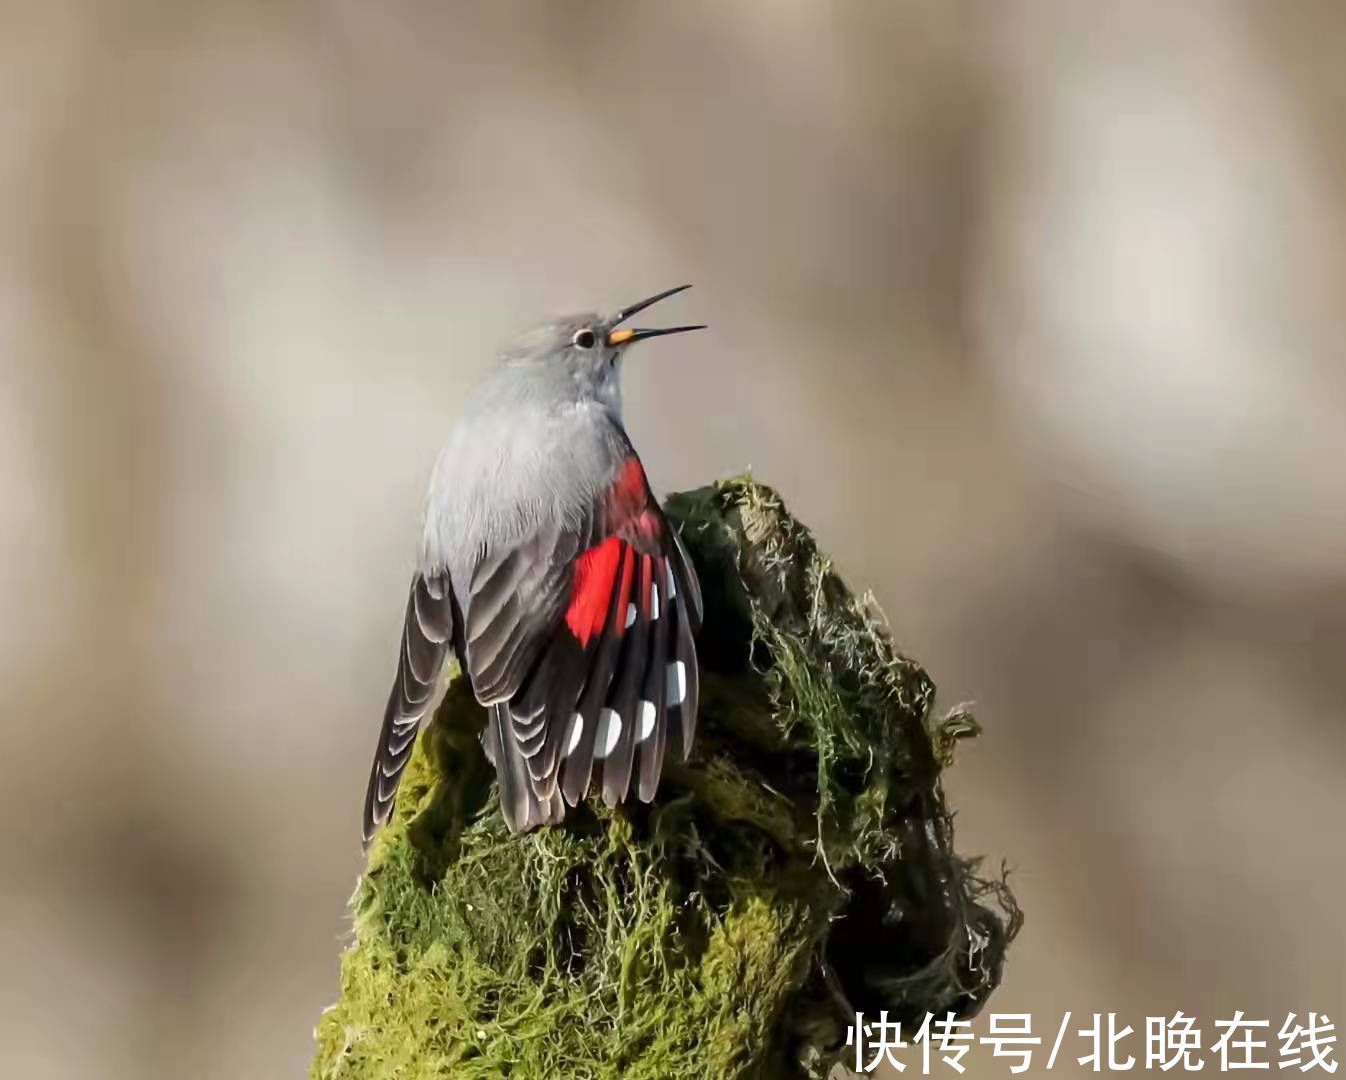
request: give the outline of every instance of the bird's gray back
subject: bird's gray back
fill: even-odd
[[[608,405],[576,392],[559,373],[520,370],[502,367],[470,397],[435,465],[426,506],[421,566],[425,574],[447,569],[457,590],[465,589],[477,563],[484,554],[503,550],[532,535],[541,524],[575,523],[588,513],[596,496],[610,483],[628,452],[618,418]]]

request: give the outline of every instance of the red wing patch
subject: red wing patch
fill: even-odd
[[[652,545],[662,532],[662,520],[650,496],[645,474],[638,459],[634,456],[625,460],[605,498],[607,539],[580,554],[575,561],[571,596],[564,620],[574,636],[584,648],[603,630],[615,588],[619,590],[623,605],[631,590],[635,557],[628,544],[642,550]],[[619,614],[616,628],[619,636],[624,628],[624,614]]]
[[[571,598],[565,616],[566,624],[583,647],[601,630],[605,621],[617,573],[621,564],[623,544],[618,537],[613,536],[597,546],[587,550],[576,559]]]

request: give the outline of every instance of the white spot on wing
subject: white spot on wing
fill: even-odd
[[[634,603],[628,603],[627,608],[625,622],[625,627],[628,628],[632,626],[636,619],[637,611],[636,607]]]
[[[667,702],[669,706],[679,705],[683,702],[686,692],[686,669],[683,661],[675,661],[667,664]]]
[[[658,585],[654,583],[651,588],[651,621],[658,620],[660,613],[660,601]]]
[[[596,735],[595,759],[606,759],[615,748],[620,737],[622,729],[622,721],[617,711],[605,707],[600,713]]]
[[[578,745],[583,732],[584,721],[581,714],[575,713],[572,719],[569,733],[563,756],[568,757],[574,752]]]
[[[643,699],[638,706],[638,721],[639,725],[635,742],[643,742],[651,736],[654,730],[656,717],[653,703]]]

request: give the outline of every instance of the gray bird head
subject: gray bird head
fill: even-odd
[[[503,354],[502,361],[508,367],[553,385],[559,382],[571,387],[581,397],[598,399],[620,408],[620,360],[629,346],[644,339],[706,328],[702,324],[655,329],[623,327],[627,320],[659,301],[691,287],[683,285],[660,293],[608,315],[589,313],[569,316],[540,325],[523,335]]]

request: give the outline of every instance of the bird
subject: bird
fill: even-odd
[[[707,328],[700,324],[645,330],[624,325],[639,312],[690,287],[683,284],[609,314],[591,313],[558,318],[533,328],[504,350],[491,374],[468,396],[435,464],[427,494],[418,564],[409,589],[395,674],[370,772],[363,817],[364,846],[390,817],[400,780],[454,657],[487,715],[480,743],[495,771],[501,815],[512,834],[559,822],[597,785],[609,808],[634,797],[652,802],[669,752],[687,759],[696,730],[699,678],[695,639],[704,615],[700,585],[685,545],[658,503],[622,419],[621,371],[625,354],[638,342]]]

